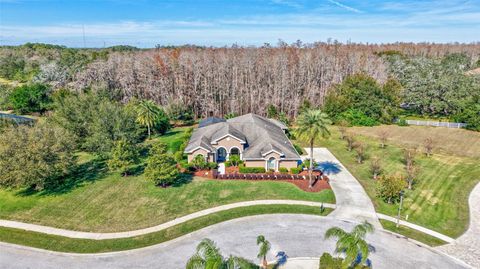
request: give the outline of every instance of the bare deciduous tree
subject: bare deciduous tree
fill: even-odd
[[[412,189],[413,184],[416,178],[417,172],[418,172],[418,168],[415,163],[415,158],[417,153],[417,149],[415,148],[407,148],[405,149],[404,150],[404,156],[405,168],[407,175],[406,179],[408,183],[408,189]]]
[[[366,145],[363,143],[359,141],[356,141],[354,145],[354,147],[356,154],[356,159],[358,164],[364,163],[363,162],[366,157]]]
[[[378,177],[382,171],[382,167],[380,158],[376,156],[374,156],[371,160],[370,166],[374,181],[375,179],[376,181]]]
[[[431,156],[432,152],[433,152],[434,144],[435,144],[433,138],[431,137],[429,137],[425,139],[424,144],[425,154],[427,157]]]
[[[347,140],[347,149],[348,151],[352,151],[355,145],[355,136],[352,134],[348,134],[345,137],[346,142]]]
[[[379,137],[381,142],[380,146],[381,148],[385,148],[390,134],[389,133],[387,130],[383,129],[384,130],[380,130],[378,134]]]
[[[336,124],[338,125],[338,129],[340,133],[340,139],[344,140],[346,136],[347,132],[348,121],[347,123],[345,120],[341,120]]]

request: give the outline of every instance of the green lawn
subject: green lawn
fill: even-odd
[[[232,219],[242,217],[253,215],[281,213],[311,214],[314,215],[328,215],[332,210],[327,208],[322,212],[316,207],[297,205],[259,205],[257,206],[243,207],[219,212],[194,219],[161,231],[139,236],[129,238],[101,240],[75,239],[15,229],[0,227],[0,241],[23,245],[56,251],[66,252],[87,253],[93,253],[119,251],[149,246],[170,240],[197,230],[211,225]]]
[[[418,164],[420,168],[419,181],[412,191],[407,191],[402,216],[408,215],[408,221],[431,229],[455,238],[462,234],[467,229],[469,220],[468,197],[471,190],[480,179],[480,170],[479,159],[470,157],[441,153],[437,153],[428,158],[419,153]],[[332,127],[332,136],[327,140],[320,141],[317,145],[329,148],[332,152],[349,170],[361,183],[371,198],[378,212],[393,216],[396,215],[398,205],[388,204],[376,197],[376,182],[371,179],[370,166],[370,161],[366,160],[363,164],[356,164],[355,153],[346,150],[346,142],[339,139],[339,132]],[[363,136],[357,136],[358,140],[365,142],[368,146],[367,150],[369,157],[376,156],[381,158],[384,171],[389,174],[398,171],[404,173],[404,166],[402,162],[403,154],[399,142],[403,140],[399,137],[384,149],[379,149],[379,142],[375,136],[380,127],[364,128]],[[410,145],[415,143],[415,139],[407,135],[415,136],[418,132],[414,131],[420,129],[422,133],[429,133],[434,136],[437,132],[444,132],[444,128],[412,127],[402,127],[406,128],[415,128],[411,131],[406,130],[404,140],[408,140]],[[441,142],[445,148],[452,148],[448,139]],[[455,141],[461,140],[463,137],[456,137]],[[359,129],[351,128],[351,132]]]
[[[419,231],[406,227],[401,225],[397,228],[395,223],[390,221],[384,220],[380,220],[381,223],[384,229],[387,230],[391,231],[395,233],[401,234],[407,237],[418,241],[433,247],[441,245],[448,243],[447,242]]]
[[[253,182],[249,181],[221,181],[187,177],[180,183],[174,186],[166,188],[156,187],[152,182],[148,182],[141,174],[134,176],[122,177],[117,173],[108,172],[103,163],[95,160],[88,154],[82,152],[79,156],[80,170],[68,180],[67,184],[58,190],[46,193],[33,193],[23,190],[0,190],[0,218],[21,221],[74,230],[102,232],[127,231],[157,225],[181,216],[211,207],[242,201],[268,199],[288,199],[314,201],[334,203],[335,199],[332,190],[327,190],[317,193],[311,193],[305,192],[290,183],[266,181]],[[184,129],[174,129],[170,134],[154,139],[160,139],[175,148],[177,141]]]

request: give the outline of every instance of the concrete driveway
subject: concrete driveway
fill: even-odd
[[[327,148],[314,148],[313,153],[314,160],[318,163],[318,167],[330,178],[330,184],[335,195],[336,199],[336,210],[329,215],[341,219],[357,222],[361,222],[366,220],[378,228],[382,227],[378,219],[373,205],[369,197],[359,182]],[[305,148],[306,152],[310,152],[310,148]]]
[[[333,226],[338,226],[348,230],[356,224],[328,217],[290,214],[277,214],[246,217],[217,224],[165,243],[146,248],[123,252],[104,254],[86,255],[58,253],[0,243],[0,269],[15,269],[34,268],[38,269],[57,268],[86,268],[90,269],[105,268],[184,268],[186,262],[193,253],[196,246],[201,239],[210,238],[216,242],[225,256],[230,254],[242,256],[257,261],[256,235],[264,234],[273,246],[267,260],[274,260],[274,254],[281,250],[285,251],[289,257],[319,257],[324,251],[333,252],[334,246],[334,240],[324,241],[323,236],[326,230]],[[371,255],[371,259],[375,268],[467,268],[462,264],[451,258],[429,248],[415,244],[407,239],[393,235],[384,231],[379,230],[367,237],[368,242],[376,248],[376,252]]]

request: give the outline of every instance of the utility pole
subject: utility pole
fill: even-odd
[[[400,193],[400,203],[398,211],[397,218],[396,227],[398,228],[399,226],[400,218],[403,202],[404,190],[401,190]]]

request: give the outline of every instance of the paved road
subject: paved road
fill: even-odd
[[[319,163],[319,167],[330,179],[330,184],[335,194],[336,200],[336,210],[329,215],[338,218],[357,222],[368,221],[377,227],[382,227],[378,219],[373,205],[369,197],[361,185],[357,180],[340,162],[327,148],[314,148],[313,155],[314,160]],[[306,152],[310,152],[309,148],[305,148]]]
[[[131,251],[105,254],[85,255],[57,253],[0,243],[0,268],[17,269],[34,268],[38,269],[65,268],[86,268],[90,269],[105,268],[183,268],[187,260],[194,252],[195,247],[201,239],[208,237],[216,242],[225,255],[239,255],[254,260],[256,259],[257,247],[255,243],[257,235],[263,234],[271,241],[272,249],[267,259],[274,260],[273,254],[280,250],[286,251],[288,257],[317,257],[326,251],[332,252],[334,247],[334,240],[323,241],[323,235],[328,227],[337,226],[347,229],[353,227],[354,223],[343,221],[329,217],[323,217],[307,215],[283,214],[246,217],[217,224],[165,243],[150,247]],[[371,256],[375,268],[467,268],[462,263],[431,249],[414,243],[405,238],[396,236],[384,231],[377,230],[374,234],[369,235],[367,239],[377,250]]]
[[[470,221],[469,228],[463,235],[456,239],[453,243],[438,247],[438,249],[444,252],[452,255],[459,258],[473,266],[480,267],[480,183],[478,183],[471,193],[469,197],[470,215]]]

